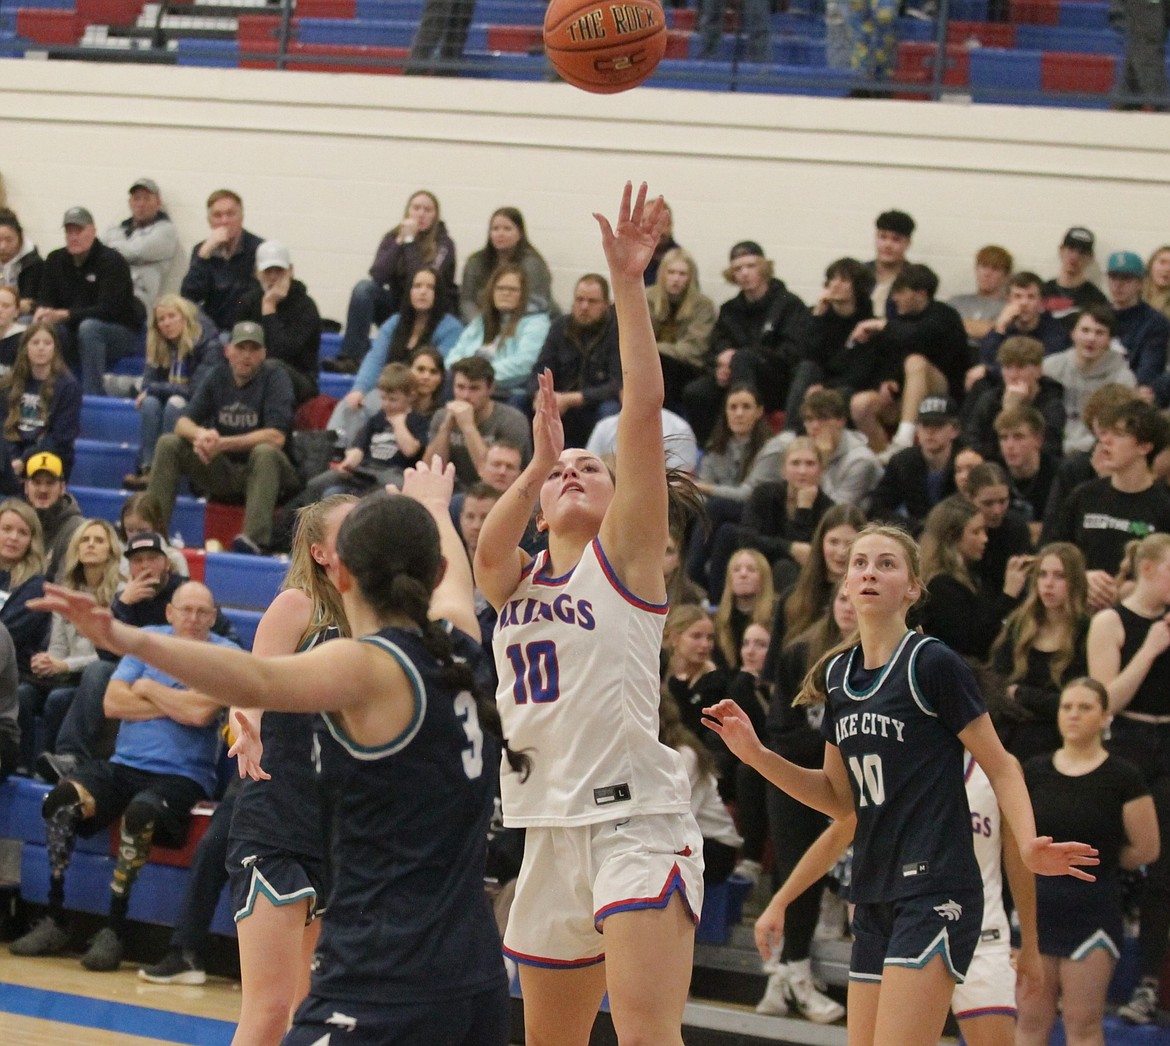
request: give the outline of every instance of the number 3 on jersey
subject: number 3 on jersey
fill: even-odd
[[[559,699],[559,669],[555,643],[549,639],[523,644],[511,644],[504,650],[515,677],[512,689],[515,701],[519,705],[534,703],[551,703]]]
[[[859,809],[871,804],[877,806],[884,804],[885,797],[884,781],[881,757],[875,754],[867,754],[860,757],[852,756],[847,760],[850,770],[857,784],[859,797],[858,802]]]

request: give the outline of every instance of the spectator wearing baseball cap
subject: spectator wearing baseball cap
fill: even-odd
[[[74,532],[82,523],[84,518],[76,499],[67,490],[62,459],[52,452],[39,451],[28,455],[24,465],[24,498],[35,511],[41,525],[46,568],[45,573],[51,577],[55,576],[64,564],[67,548]]]
[[[1058,252],[1060,267],[1057,275],[1043,284],[1042,291],[1045,309],[1064,324],[1066,330],[1071,331],[1077,313],[1091,305],[1108,303],[1103,292],[1088,279],[1087,271],[1094,258],[1095,240],[1094,233],[1082,226],[1075,226],[1068,229],[1061,242]]]
[[[869,515],[872,520],[899,523],[915,535],[919,533],[930,510],[943,499],[955,493],[954,461],[959,430],[959,408],[950,396],[928,396],[921,401],[918,409],[915,444],[899,451],[892,456],[871,497]]]
[[[92,214],[83,206],[70,207],[63,216],[66,245],[47,255],[34,318],[55,325],[66,363],[82,380],[83,392],[93,395],[104,395],[104,373],[108,364],[142,350],[145,309],[136,297],[129,265],[119,252],[98,240]]]
[[[810,332],[809,312],[802,301],[774,276],[774,267],[757,241],[743,240],[732,246],[724,279],[739,288],[739,293],[720,307],[707,359],[707,373],[687,384],[683,396],[686,414],[701,446],[706,444],[721,413],[728,389],[733,385],[748,384],[760,390],[766,412],[783,408],[791,377],[791,370],[800,358]]]
[[[267,359],[286,369],[293,386],[295,401],[299,405],[317,394],[318,353],[320,338],[320,315],[303,282],[294,278],[294,269],[288,246],[276,240],[266,240],[256,250],[256,275],[258,282],[242,299],[236,317],[237,321],[253,321],[264,329]]]
[[[1140,256],[1131,251],[1117,251],[1109,255],[1106,266],[1108,290],[1116,321],[1113,333],[1113,345],[1122,351],[1137,380],[1139,389],[1147,399],[1154,398],[1162,408],[1170,404],[1170,380],[1166,373],[1168,343],[1170,339],[1170,320],[1142,299],[1145,267]]]
[[[168,530],[180,476],[188,476],[215,498],[245,502],[244,529],[232,545],[236,551],[256,553],[269,548],[272,542],[272,515],[279,501],[295,493],[302,483],[285,450],[292,429],[294,405],[293,389],[287,368],[265,358],[265,331],[258,322],[241,321],[232,328],[225,361],[210,371],[195,390],[171,434],[161,436],[157,443],[147,492],[162,512],[164,530]]]
[[[130,218],[107,228],[102,240],[120,254],[129,264],[136,296],[148,313],[161,293],[161,289],[178,253],[178,238],[175,225],[163,208],[158,184],[150,177],[141,177],[134,180],[129,189]]]

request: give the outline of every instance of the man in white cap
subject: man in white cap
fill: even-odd
[[[121,254],[130,266],[135,294],[148,313],[157,298],[178,252],[178,238],[175,225],[163,209],[159,187],[152,178],[142,177],[135,180],[129,190],[130,217],[106,230],[102,240]]]
[[[317,395],[318,354],[320,337],[320,314],[302,281],[295,279],[290,252],[286,245],[276,240],[265,240],[256,250],[256,274],[259,284],[242,297],[236,322],[249,321],[259,324],[264,332],[267,358],[285,368],[292,382],[297,405]]]
[[[63,217],[66,245],[47,255],[34,318],[55,324],[67,363],[81,378],[84,394],[103,395],[103,377],[107,364],[142,349],[145,309],[135,296],[129,266],[122,256],[97,238],[93,215],[83,206],[70,207]]]

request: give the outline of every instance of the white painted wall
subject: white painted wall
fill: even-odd
[[[248,229],[289,243],[297,270],[327,316],[342,318],[350,286],[366,272],[381,234],[396,222],[411,191],[425,186],[437,194],[461,260],[484,243],[489,212],[505,203],[523,209],[531,238],[553,267],[557,297],[566,304],[576,275],[602,265],[591,210],[614,210],[624,178],[646,179],[672,203],[677,237],[698,259],[705,289],[719,302],[732,294],[720,276],[731,243],[747,237],[761,241],[783,279],[807,300],[816,293],[825,264],[844,253],[870,258],[873,217],[891,206],[910,211],[919,223],[912,256],[939,271],[944,296],[969,289],[972,254],[983,243],[1000,242],[1014,252],[1019,266],[1052,275],[1057,244],[1069,224],[1087,224],[1098,235],[1098,258],[1115,248],[1147,252],[1170,239],[1170,116],[1044,109],[643,90],[602,98],[556,84],[0,60],[0,165],[10,201],[43,254],[61,244],[60,215],[77,202],[92,209],[100,229],[124,217],[127,188],[142,174],[158,180],[187,252],[205,234],[203,204],[209,191],[225,185],[242,193]]]

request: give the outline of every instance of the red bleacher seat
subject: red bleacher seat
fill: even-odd
[[[203,581],[205,577],[206,553],[203,549],[185,548],[182,551],[187,562],[189,575],[192,580]]]
[[[237,36],[242,51],[262,49],[252,46],[276,41],[278,37],[281,19],[276,15],[240,15],[237,20],[238,27]]]
[[[84,23],[79,19],[74,11],[22,8],[17,11],[16,16],[17,35],[39,44],[75,46],[82,36]]]
[[[204,542],[213,539],[218,540],[225,549],[229,549],[234,538],[243,531],[244,505],[232,505],[216,501],[208,500],[205,511]]]
[[[936,48],[936,44],[921,42],[901,42],[898,48],[898,58],[893,78],[897,82],[907,84],[927,84],[932,81]],[[969,81],[969,51],[964,45],[948,44],[946,48],[943,75],[943,85],[957,87],[966,86]],[[899,94],[894,97],[905,100],[928,100],[929,96],[921,94]]]
[[[144,6],[144,0],[76,0],[75,12],[82,25],[95,24],[120,25],[133,25],[137,20]]]
[[[353,20],[356,16],[356,0],[298,0],[296,7],[297,15],[303,17],[334,18]]]
[[[187,868],[191,866],[196,848],[206,833],[212,816],[218,804],[213,801],[204,800],[199,802],[192,808],[188,831],[183,846],[178,848],[158,846],[152,846],[148,858],[149,863],[181,868]],[[120,819],[110,826],[110,854],[117,857],[121,823]]]
[[[487,31],[487,48],[491,51],[526,53],[535,48],[543,47],[543,34],[541,26],[520,26],[500,25],[489,27]]]
[[[1016,27],[1009,23],[998,23],[954,21],[947,25],[947,45],[965,45],[974,39],[981,47],[1012,48],[1016,47]]]
[[[1011,0],[1010,6],[1011,16],[1009,20],[1013,23],[1047,25],[1059,25],[1059,0]]]
[[[1044,91],[1057,92],[1110,94],[1114,88],[1116,73],[1116,59],[1111,55],[1097,55],[1077,53],[1046,52],[1041,55],[1041,86]]]
[[[287,63],[287,68],[299,71],[393,75],[402,75],[409,48],[389,47],[370,47],[347,45],[308,44],[297,42],[289,42],[288,55],[320,58],[320,61],[295,60]],[[264,59],[241,60],[240,67],[251,69],[276,69],[277,41],[260,38],[248,39],[247,50],[255,52],[271,52],[274,56],[272,60]],[[353,59],[379,59],[383,63],[392,61],[396,64],[367,64]]]

